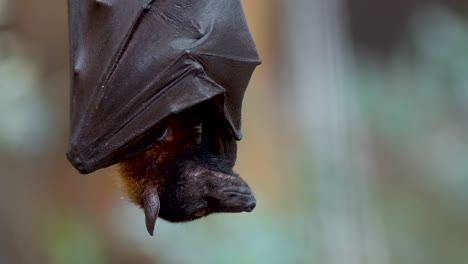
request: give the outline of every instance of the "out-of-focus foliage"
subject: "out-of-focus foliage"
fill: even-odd
[[[44,240],[42,245],[45,252],[50,258],[50,263],[93,264],[105,263],[105,256],[103,256],[104,250],[100,240],[93,229],[81,216],[76,214],[68,209],[57,212],[46,212],[42,221],[41,231],[44,233],[40,235]]]
[[[27,50],[13,33],[5,32],[0,32],[0,72],[1,88],[0,107],[0,146],[4,151],[8,151],[14,154],[26,155],[40,152],[44,147],[54,145],[53,139],[57,131],[50,130],[52,119],[54,115],[51,108],[46,99],[40,92],[39,88],[42,84],[39,69],[33,60],[27,57]]]
[[[436,8],[421,11],[414,19],[412,30],[405,45],[396,51],[390,62],[386,65],[380,64],[372,58],[358,58],[353,77],[356,81],[354,85],[364,110],[364,117],[373,131],[374,151],[378,161],[381,193],[379,207],[384,219],[394,263],[465,263],[467,258],[468,234],[465,227],[468,220],[468,123],[468,21],[442,8]]]

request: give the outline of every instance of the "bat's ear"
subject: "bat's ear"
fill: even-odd
[[[160,202],[156,186],[147,186],[144,191],[142,199],[143,203],[142,203],[145,215],[145,218],[147,230],[150,235],[153,236],[154,229],[156,220],[158,216],[160,208]]]

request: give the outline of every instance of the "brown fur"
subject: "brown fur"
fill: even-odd
[[[147,184],[153,184],[158,185],[159,178],[156,177],[150,169],[153,162],[157,160],[162,158],[157,154],[161,152],[160,148],[157,146],[136,156],[130,158],[119,164],[119,179],[121,187],[123,191],[130,200],[137,205],[142,206],[142,195],[144,188]]]
[[[165,135],[163,141],[152,148],[146,151],[125,160],[119,164],[119,180],[122,190],[130,200],[137,205],[142,206],[142,196],[145,186],[149,185],[160,186],[163,184],[164,176],[167,174],[168,164],[175,157],[184,153],[186,147],[190,146],[191,142],[196,133],[193,129],[194,126],[186,126],[191,123],[196,124],[196,120],[188,120],[181,118],[169,118],[167,122],[168,127]]]

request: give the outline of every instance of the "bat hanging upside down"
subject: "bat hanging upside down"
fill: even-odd
[[[255,67],[261,63],[245,19],[240,0],[68,0],[71,72],[70,133],[67,156],[74,167],[82,173],[89,173],[118,163],[123,190],[132,201],[144,209],[148,232],[152,235],[157,217],[173,222],[189,221],[217,212],[235,212],[252,211],[256,203],[254,196],[248,186],[232,169],[236,161],[237,141],[241,139],[241,109],[245,91]]]

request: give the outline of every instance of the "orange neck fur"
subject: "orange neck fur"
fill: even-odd
[[[122,189],[132,202],[138,205],[142,206],[142,195],[146,185],[160,186],[166,175],[169,162],[178,155],[184,152],[185,148],[190,142],[192,134],[182,128],[183,122],[176,123],[174,119],[168,119],[168,128],[164,137],[163,141],[152,148],[144,152],[129,158],[119,164],[119,180]]]

